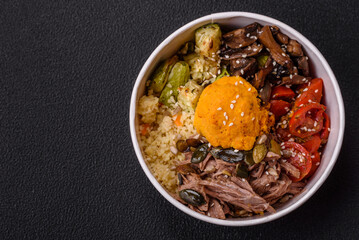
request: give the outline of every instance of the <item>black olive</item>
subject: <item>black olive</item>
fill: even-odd
[[[191,159],[191,162],[197,164],[201,162],[205,159],[208,154],[209,150],[208,151],[209,147],[208,144],[203,144],[197,148],[194,152]]]
[[[183,152],[187,151],[188,149],[188,145],[185,140],[178,140],[176,144],[176,146],[178,150],[178,151]]]
[[[192,138],[188,139],[187,138],[186,142],[188,145],[188,146],[197,148],[199,146],[204,142],[201,142],[201,140]]]
[[[179,195],[181,198],[183,200],[189,204],[190,204],[194,206],[198,206],[202,205],[206,203],[203,196],[201,194],[194,190],[190,189],[185,189],[181,191],[180,190]]]
[[[218,152],[218,157],[224,161],[232,163],[238,162],[243,160],[244,159],[244,155],[243,151],[236,151],[232,149],[224,149]]]
[[[244,165],[238,165],[237,168],[236,175],[239,177],[244,178],[248,178],[249,174],[248,173],[248,168]]]

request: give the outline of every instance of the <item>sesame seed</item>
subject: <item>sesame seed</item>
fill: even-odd
[[[233,100],[230,102],[235,103],[236,103],[236,100]]]
[[[239,97],[239,95],[236,95],[236,99],[240,98]]]
[[[244,116],[244,112],[242,112],[241,114],[242,118]]]
[[[247,54],[242,54],[242,57],[245,58],[247,57]]]
[[[316,120],[314,123],[314,127],[316,127],[318,123],[317,122]]]
[[[242,75],[244,74],[244,70],[242,68],[240,71]]]
[[[219,111],[223,109],[220,107],[216,109]]]
[[[240,79],[239,83],[240,81],[240,84],[244,84],[243,83]]]
[[[273,60],[273,66],[277,65],[276,64],[275,60],[274,62]]]
[[[220,75],[221,74],[221,70],[218,70],[217,74]]]
[[[235,82],[236,87],[238,84],[238,82]]]
[[[311,158],[315,158],[315,155],[311,155]]]
[[[239,44],[239,47],[242,47],[242,44]]]
[[[304,92],[308,90],[308,88],[306,88],[302,91]]]
[[[236,60],[236,63],[239,64],[241,62],[238,60]]]
[[[264,186],[268,187],[270,184],[269,183]]]
[[[239,152],[239,150],[237,149],[235,149],[234,152]]]
[[[229,56],[227,55],[225,55],[225,58],[229,58]]]
[[[285,57],[286,56],[285,53],[281,53],[283,54],[281,55]]]
[[[313,101],[309,99],[308,102],[311,103]]]
[[[251,91],[251,88],[249,88],[248,91]]]
[[[266,171],[265,174],[268,175],[269,175],[268,171]]]
[[[223,121],[223,125],[226,125],[226,121]]]
[[[232,104],[230,104],[230,108],[233,109],[234,107],[234,105]]]
[[[294,78],[293,77],[292,73],[291,75],[290,73],[290,79]]]
[[[245,182],[245,180],[246,179],[242,178],[242,181]]]
[[[255,117],[254,117],[250,120],[254,121],[255,119]]]
[[[329,133],[331,130],[329,127],[328,129]]]
[[[228,113],[224,112],[224,116],[228,115],[226,114]]]
[[[286,124],[288,122],[285,120],[284,119],[283,124]]]
[[[250,33],[248,33],[247,32],[246,37],[250,37]]]
[[[319,166],[320,164],[320,162],[318,162],[317,161],[316,166]]]
[[[225,119],[228,120],[228,116],[225,116]]]
[[[211,147],[211,145],[212,144],[208,143],[208,147]]]
[[[316,88],[315,93],[318,93],[318,89],[317,90]]]
[[[233,126],[233,123],[230,123],[229,126]]]
[[[171,89],[170,91],[170,95],[172,95],[173,91]]]

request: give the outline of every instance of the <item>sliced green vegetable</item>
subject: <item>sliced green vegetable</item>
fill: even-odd
[[[195,40],[196,46],[198,49],[199,54],[203,55],[207,57],[213,57],[219,49],[220,48],[222,35],[221,30],[218,24],[208,24],[203,26],[196,30],[195,35]]]
[[[262,55],[257,57],[257,61],[259,68],[263,68],[265,65],[266,61],[267,61],[269,56],[267,55]]]
[[[208,144],[203,144],[197,148],[194,152],[191,159],[191,162],[197,164],[201,162],[205,159],[209,152],[209,148]]]
[[[273,139],[270,142],[270,146],[269,151],[270,151],[279,155],[281,155],[281,148],[279,144]]]
[[[230,76],[230,75],[225,67],[223,67],[220,75],[217,76],[216,79],[217,80],[225,76]]]
[[[265,144],[260,144],[256,145],[253,149],[253,161],[256,163],[258,163],[262,161],[265,157],[267,153],[267,146],[266,148]]]
[[[173,57],[168,59],[161,63],[159,67],[157,68],[152,76],[152,79],[151,84],[149,88],[153,90],[154,92],[159,94],[162,91],[166,84],[168,80],[169,74],[171,70],[174,65],[178,60],[178,57],[176,56]]]
[[[201,194],[194,190],[190,189],[185,189],[179,192],[179,197],[180,195],[181,199],[185,201],[185,202],[194,206],[198,206],[202,205],[206,203],[204,198]]]
[[[161,94],[160,97],[159,101],[167,106],[171,107],[177,100],[178,92],[178,88],[181,86],[185,85],[189,78],[189,67],[187,63],[183,61],[180,61],[175,64],[172,69],[169,75],[167,84],[166,85]]]

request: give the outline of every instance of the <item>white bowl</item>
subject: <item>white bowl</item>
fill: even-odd
[[[279,21],[269,17],[257,14],[245,12],[225,12],[208,15],[195,20],[178,29],[162,42],[152,53],[145,63],[138,76],[133,89],[130,108],[130,127],[132,140],[137,157],[144,171],[151,182],[158,191],[172,204],[185,213],[198,219],[214,224],[230,226],[246,226],[264,223],[277,219],[289,213],[299,207],[313,195],[325,181],[330,173],[335,163],[341,148],[343,138],[345,121],[344,106],[339,86],[335,77],[330,67],[324,57],[314,45],[306,38],[298,32],[289,26]],[[290,200],[273,214],[267,213],[262,216],[255,216],[247,218],[228,219],[224,220],[212,218],[198,213],[190,209],[173,198],[167,192],[158,182],[152,174],[144,160],[142,151],[139,144],[138,118],[136,112],[138,99],[143,95],[145,88],[145,83],[159,62],[175,54],[181,45],[185,42],[193,39],[195,29],[210,22],[215,22],[223,26],[234,28],[242,27],[254,22],[258,22],[262,25],[275,25],[279,27],[282,32],[291,38],[298,40],[303,47],[311,63],[311,74],[316,77],[321,77],[324,82],[324,98],[327,108],[327,112],[331,120],[331,130],[328,141],[322,156],[321,164],[318,169],[305,188],[302,193]]]

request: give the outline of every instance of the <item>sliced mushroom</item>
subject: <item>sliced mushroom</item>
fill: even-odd
[[[244,58],[254,56],[261,52],[263,48],[263,45],[255,42],[253,44],[243,49],[242,48],[234,49],[229,48],[229,49],[222,50],[220,54],[220,58],[226,60],[232,60],[238,58]]]
[[[238,76],[249,76],[255,73],[255,72],[257,68],[257,64],[256,59],[252,58],[238,58],[240,59],[232,60],[231,63],[231,70],[233,75]]]
[[[292,56],[299,57],[299,56],[303,56],[303,53],[301,45],[295,40],[291,40],[293,39],[289,40],[289,44],[287,45],[287,49],[288,53]]]
[[[275,35],[277,41],[282,44],[288,44],[289,40],[289,37],[288,36],[284,34],[279,32],[276,36]]]
[[[298,67],[302,72],[303,76],[308,77],[310,73],[309,72],[309,67],[308,60],[306,56],[302,56],[302,57],[297,58]]]
[[[306,77],[298,75],[289,75],[291,76],[283,77],[282,80],[282,84],[291,85],[298,85],[304,83],[306,83],[312,79],[310,77]]]
[[[243,28],[238,29],[227,33],[223,35],[223,38],[226,45],[231,48],[239,48],[248,46],[255,42],[257,40],[258,32],[260,26],[259,24],[255,22]]]
[[[259,41],[267,48],[271,55],[274,60],[278,63],[283,66],[286,66],[290,73],[292,73],[293,69],[293,63],[289,56],[286,54],[284,52],[280,46],[274,39],[269,26],[264,26],[266,27],[263,27],[261,32],[258,37],[259,37]]]
[[[257,89],[258,89],[264,86],[264,82],[267,75],[272,72],[273,68],[273,62],[271,57],[269,57],[266,62],[263,68],[259,70],[260,71],[255,74],[255,77],[252,83],[253,86]]]
[[[270,29],[273,35],[275,35],[279,33],[279,27],[278,27],[274,25],[269,27],[271,28]]]

